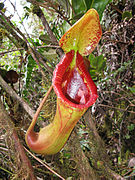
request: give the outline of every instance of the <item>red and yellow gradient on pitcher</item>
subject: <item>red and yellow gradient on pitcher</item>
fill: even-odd
[[[56,67],[53,74],[53,87],[55,92],[57,96],[57,105],[56,114],[52,123],[45,127],[41,129],[38,133],[34,132],[34,127],[35,123],[33,121],[27,131],[25,139],[28,146],[31,150],[37,153],[49,155],[55,154],[60,151],[66,142],[72,131],[75,125],[82,116],[90,106],[94,104],[98,96],[97,93],[97,88],[90,76],[87,65],[89,64],[85,56],[89,55],[95,48],[99,41],[101,37],[102,33],[98,14],[95,9],[89,9],[87,13],[68,30],[59,41],[59,44],[65,53],[64,57],[62,58],[60,62]]]

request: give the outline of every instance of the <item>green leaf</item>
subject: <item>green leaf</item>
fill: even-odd
[[[8,70],[9,66],[10,65],[6,65],[5,68],[6,69]]]
[[[72,6],[76,15],[77,15],[81,13],[85,13],[87,10],[87,8],[84,0],[72,0]]]
[[[30,8],[28,6],[24,6],[23,9],[29,11],[27,12],[31,12]]]
[[[63,156],[68,159],[71,158],[71,153],[69,152],[65,152],[64,151]]]
[[[89,59],[91,63],[94,61],[95,57],[92,53],[89,55]]]
[[[135,94],[135,87],[129,87],[130,91],[134,94]]]
[[[28,87],[30,82],[31,82],[32,74],[34,70],[34,67],[36,67],[36,63],[30,54],[28,57],[28,63],[26,69],[26,73],[25,74],[26,78],[25,83],[26,83],[26,87]]]
[[[90,8],[92,8],[96,9],[99,15],[100,21],[102,19],[103,13],[106,7],[112,0],[103,0],[105,1],[101,0],[93,0],[93,3],[92,3]]]
[[[95,58],[93,54],[90,54],[89,57],[91,67],[97,71],[98,72],[99,72],[103,71],[106,66],[106,61],[103,56],[104,55],[101,55],[96,57]]]
[[[121,157],[118,157],[118,163],[119,165],[123,162],[122,161]]]
[[[62,34],[66,34],[65,33],[71,26],[67,23],[68,22],[64,20],[62,26]]]
[[[92,69],[90,69],[90,74],[93,80],[96,81],[98,80],[96,79],[98,79],[96,70]]]
[[[86,3],[87,10],[91,8],[89,7],[92,7],[92,5],[94,1],[95,0],[85,0],[85,5]]]
[[[103,56],[104,55],[101,55],[97,57],[98,65],[98,69],[97,67],[98,72],[99,72],[103,71],[106,66],[106,61]]]
[[[129,131],[130,131],[134,130],[135,126],[134,124],[132,124],[127,127]]]
[[[18,68],[17,64],[15,64],[14,67],[16,70]]]
[[[126,139],[130,139],[130,135],[128,133],[125,137]]]
[[[92,8],[96,9],[99,15],[100,20],[102,19],[103,13],[107,5],[111,2],[113,1],[111,0],[103,0],[105,1],[101,0],[72,0],[72,6],[75,12],[75,16],[73,17],[74,19],[76,15],[77,16],[83,13],[83,14],[87,12],[86,11],[90,9],[91,8]]]
[[[42,34],[44,35],[40,35],[39,38],[39,39],[45,43],[45,44],[49,44],[53,42],[51,41],[50,37],[46,34]]]
[[[70,20],[76,20],[76,21],[80,19],[84,14],[85,13],[81,13],[76,15]]]
[[[132,17],[132,12],[128,11],[126,11],[122,13],[122,20],[127,19],[133,18]]]

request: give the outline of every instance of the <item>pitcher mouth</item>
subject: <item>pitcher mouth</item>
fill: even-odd
[[[54,90],[56,94],[62,101],[70,106],[75,107],[73,108],[78,108],[82,109],[83,108],[87,108],[93,104],[94,104],[98,96],[97,93],[97,88],[92,79],[90,75],[85,66],[83,57],[80,55],[78,51],[75,54],[74,50],[69,51],[71,52],[66,53],[58,65],[57,65],[53,75],[53,84]]]

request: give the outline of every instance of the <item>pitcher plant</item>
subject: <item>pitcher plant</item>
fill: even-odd
[[[94,104],[98,96],[97,93],[97,88],[92,79],[89,73],[88,68],[89,62],[85,56],[89,55],[93,51],[97,45],[101,37],[102,33],[98,14],[95,9],[89,9],[83,17],[72,26],[62,37],[59,42],[60,47],[62,48],[65,54],[59,63],[54,71],[53,76],[52,84],[55,92],[57,96],[57,107],[55,116],[53,122],[41,129],[38,133],[34,131],[34,127],[36,123],[37,118],[33,118],[32,122],[30,126],[27,131],[25,139],[28,146],[31,150],[37,153],[49,155],[55,154],[60,151],[66,142],[76,124],[90,106]]]

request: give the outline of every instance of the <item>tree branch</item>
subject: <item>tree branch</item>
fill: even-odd
[[[43,25],[49,36],[51,40],[54,45],[59,45],[57,38],[56,38],[51,29],[45,17],[43,12],[36,1],[34,0],[26,0],[29,2],[33,4],[34,6],[36,4],[38,11],[37,12],[33,12],[41,19]],[[62,57],[63,55],[63,50],[60,48],[57,49],[58,54]]]
[[[23,99],[17,95],[15,91],[5,82],[1,76],[0,77],[0,84],[5,91],[16,101],[19,102],[19,103],[23,108],[29,115],[32,119],[33,118],[35,113]]]
[[[24,171],[25,173],[25,177],[27,176],[28,178],[28,175],[30,179],[35,180],[36,180],[35,176],[34,175],[34,171],[30,162],[25,153],[22,145],[21,144],[17,134],[15,130],[14,124],[13,123],[9,116],[8,116],[6,111],[3,106],[1,100],[0,101],[0,123],[2,128],[6,130],[7,134],[7,139],[8,137],[9,141],[6,141],[11,143],[12,140],[12,143],[14,150],[12,149],[14,156],[15,157],[17,157],[17,153],[19,156],[19,158],[15,158],[16,163],[19,167],[20,170],[21,168],[22,175],[19,171],[19,175],[18,173],[17,176],[23,176]],[[23,177],[22,178],[23,180]]]
[[[89,129],[89,139],[90,151],[87,155],[93,159],[93,163],[96,169],[97,169],[97,173],[99,170],[101,174],[101,171],[103,175],[108,178],[109,177],[110,179],[123,180],[123,177],[116,173],[112,170],[112,166],[108,155],[106,151],[105,145],[103,141],[99,135],[94,122],[92,118],[91,117],[91,113],[89,108],[86,114],[85,113],[86,124]],[[99,167],[97,166],[98,162],[100,163]]]
[[[51,29],[49,26],[49,25],[42,11],[40,19],[41,19],[43,25],[47,32],[50,37],[51,40],[54,45],[58,45],[58,42]],[[62,58],[63,55],[63,50],[60,48],[58,48],[57,51]],[[39,10],[43,11],[41,9]]]

